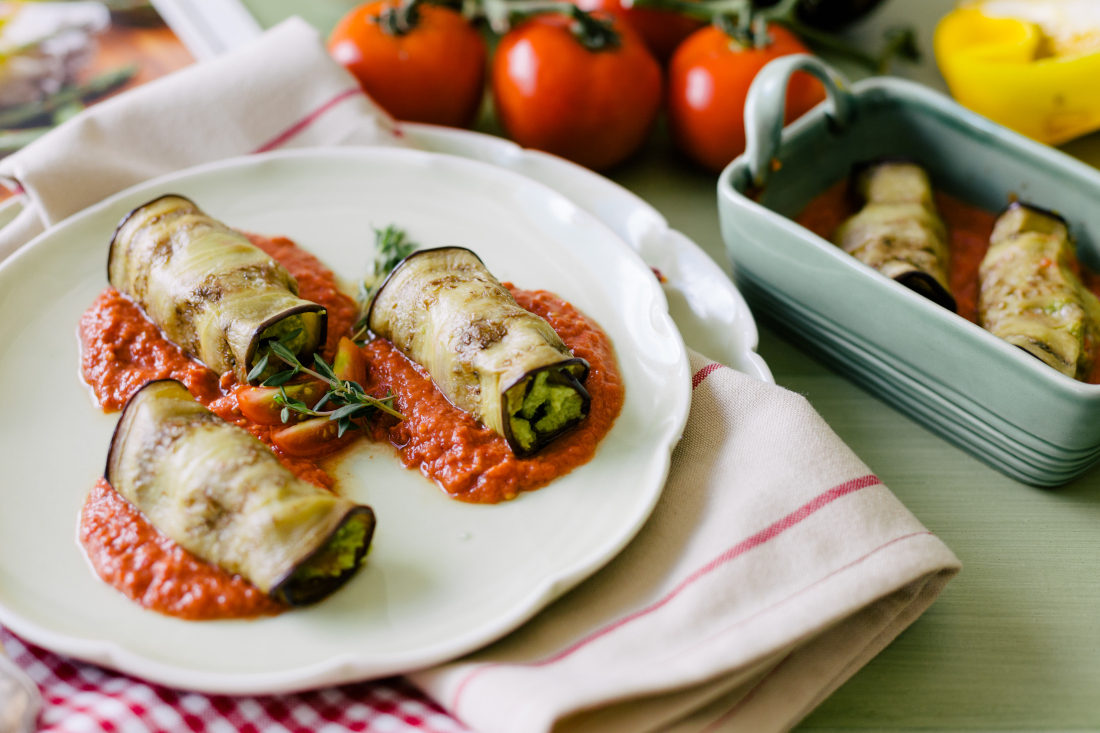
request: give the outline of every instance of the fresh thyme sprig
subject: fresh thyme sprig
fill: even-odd
[[[250,374],[260,375],[266,367],[269,356],[272,354],[293,368],[279,372],[265,380],[261,387],[279,387],[279,393],[274,396],[275,403],[282,405],[280,416],[283,423],[288,423],[292,412],[313,417],[325,417],[338,423],[338,437],[342,437],[346,431],[357,427],[352,421],[357,418],[367,417],[377,409],[400,419],[405,418],[392,407],[393,393],[381,400],[368,395],[358,382],[339,379],[329,364],[318,354],[314,355],[314,369],[306,368],[298,358],[285,344],[298,335],[299,329],[278,339],[267,342],[270,354],[264,356]],[[329,388],[317,404],[310,408],[307,404],[289,396],[284,385],[300,374],[307,374],[327,384]],[[330,405],[334,408],[330,410],[319,409]]]
[[[370,303],[387,275],[406,257],[418,248],[418,244],[408,240],[405,231],[391,224],[384,229],[374,229],[376,250],[371,272],[361,281],[358,300],[360,307],[361,317],[352,328],[353,332],[352,340],[358,343],[368,330],[367,318]]]

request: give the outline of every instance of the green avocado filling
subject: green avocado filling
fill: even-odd
[[[354,515],[333,534],[326,544],[295,572],[292,581],[298,582],[337,577],[356,567],[356,555],[366,540],[366,519],[359,515]]]
[[[265,356],[269,357],[267,366],[258,378],[258,382],[262,382],[275,374],[288,368],[287,364],[277,357],[272,355],[270,345],[271,341],[277,341],[297,330],[297,335],[283,343],[293,354],[299,354],[306,344],[308,338],[301,315],[292,315],[277,322],[263,331],[260,336],[260,342],[251,361],[250,368],[255,367]]]
[[[526,378],[506,392],[512,435],[524,450],[530,450],[542,436],[553,434],[574,421],[584,417],[584,401],[574,388],[566,384],[557,384],[549,381],[553,370],[541,371],[533,378]]]

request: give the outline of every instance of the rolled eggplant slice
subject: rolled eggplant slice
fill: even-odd
[[[1064,220],[1056,214],[1024,204],[1015,203],[997,219],[990,240],[990,247],[979,269],[978,323],[991,333],[1024,350],[1066,375],[1082,381],[1087,379],[1093,367],[1100,333],[1100,300],[1084,286],[1076,273],[1076,250]]]
[[[507,440],[516,456],[532,454],[584,419],[588,414],[590,398],[582,384],[588,373],[589,363],[574,356],[549,323],[519,306],[508,290],[490,274],[477,255],[467,249],[451,247],[418,251],[404,259],[381,285],[368,312],[368,327],[377,335],[391,341],[406,357],[426,369],[441,392],[457,407],[467,412]]]
[[[323,306],[298,298],[298,283],[281,264],[254,245],[243,235],[201,212],[191,200],[170,194],[147,203],[127,215],[116,229],[109,252],[108,273],[110,284],[134,300],[171,341],[221,375],[232,370],[241,383],[268,351],[267,342],[300,331],[285,344],[303,359],[325,344],[327,317]],[[287,367],[273,358],[260,380]]]
[[[273,598],[295,606],[313,603],[333,592],[353,575],[369,547],[375,523],[372,510],[303,481],[285,468],[265,445],[243,429],[225,422],[194,400],[185,387],[174,379],[150,382],[134,395],[123,410],[111,444],[104,478],[163,534],[200,558],[243,577]]]
[[[904,161],[882,161],[853,170],[851,185],[864,207],[840,226],[834,236],[834,243],[860,261],[951,311],[956,311],[956,304],[950,292],[948,277],[949,254],[945,227],[935,207],[928,175],[920,166]]]

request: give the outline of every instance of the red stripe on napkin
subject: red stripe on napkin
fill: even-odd
[[[697,388],[709,375],[724,366],[718,363],[710,363],[702,368],[692,376],[692,389]]]
[[[718,637],[750,622],[762,615],[773,611],[782,605],[812,590],[821,584],[865,561],[877,553],[905,540],[920,536],[935,536],[930,530],[912,533],[895,538],[879,546],[860,557],[816,580],[808,585],[765,608],[753,614],[717,631],[709,637],[695,644],[697,645],[707,643]]]
[[[351,97],[365,94],[360,87],[343,91],[319,107],[275,137],[255,150],[254,153],[260,153],[272,150],[280,146],[314,122],[334,106]]]
[[[847,495],[868,487],[881,484],[880,479],[872,474],[848,481],[828,490],[759,532],[733,546],[690,574],[666,595],[651,605],[626,616],[596,631],[547,659],[521,666],[540,667],[555,663],[570,656],[578,650],[635,620],[657,611],[694,583],[738,557],[778,536],[834,501]],[[451,710],[457,712],[459,701],[467,686],[482,673],[499,665],[490,663],[472,671],[458,686],[452,699]],[[711,367],[717,367],[721,365],[713,364],[698,371],[697,376]]]

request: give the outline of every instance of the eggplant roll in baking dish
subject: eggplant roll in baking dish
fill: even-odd
[[[282,265],[254,245],[243,235],[203,213],[191,200],[170,194],[147,203],[128,214],[116,229],[109,252],[108,274],[111,285],[134,300],[174,343],[221,375],[232,370],[241,383],[268,351],[267,341],[298,333],[284,344],[303,359],[326,342],[326,312],[322,306],[299,298],[297,282]],[[278,359],[271,359],[260,380],[286,367]]]
[[[591,399],[582,384],[590,367],[585,360],[575,357],[546,320],[520,307],[508,290],[490,274],[478,256],[468,249],[453,247],[418,251],[405,258],[385,280],[372,302],[367,322],[374,333],[391,341],[405,356],[426,369],[441,392],[457,407],[466,411],[507,440],[515,455],[530,455],[585,418]]]
[[[851,183],[854,192],[863,203],[863,208],[840,226],[834,236],[834,243],[857,259],[920,294],[954,312],[957,308],[950,291],[947,272],[950,259],[945,226],[936,209],[928,176],[919,165],[902,161],[885,161],[870,164],[853,171]]]
[[[978,315],[980,325],[995,335],[1023,349],[1064,374],[1079,380],[1086,380],[1092,370],[1100,329],[1100,300],[1084,286],[1075,272],[1076,257],[1075,246],[1064,220],[1056,214],[1024,204],[1015,203],[996,220],[990,240],[990,247],[980,267]]]
[[[375,522],[372,510],[301,480],[281,464],[271,450],[245,430],[225,422],[196,401],[182,384],[171,379],[149,382],[132,397],[123,411],[111,444],[105,479],[162,533],[203,560],[240,575],[273,598],[294,605],[310,604],[332,593],[356,571],[370,543]]]

